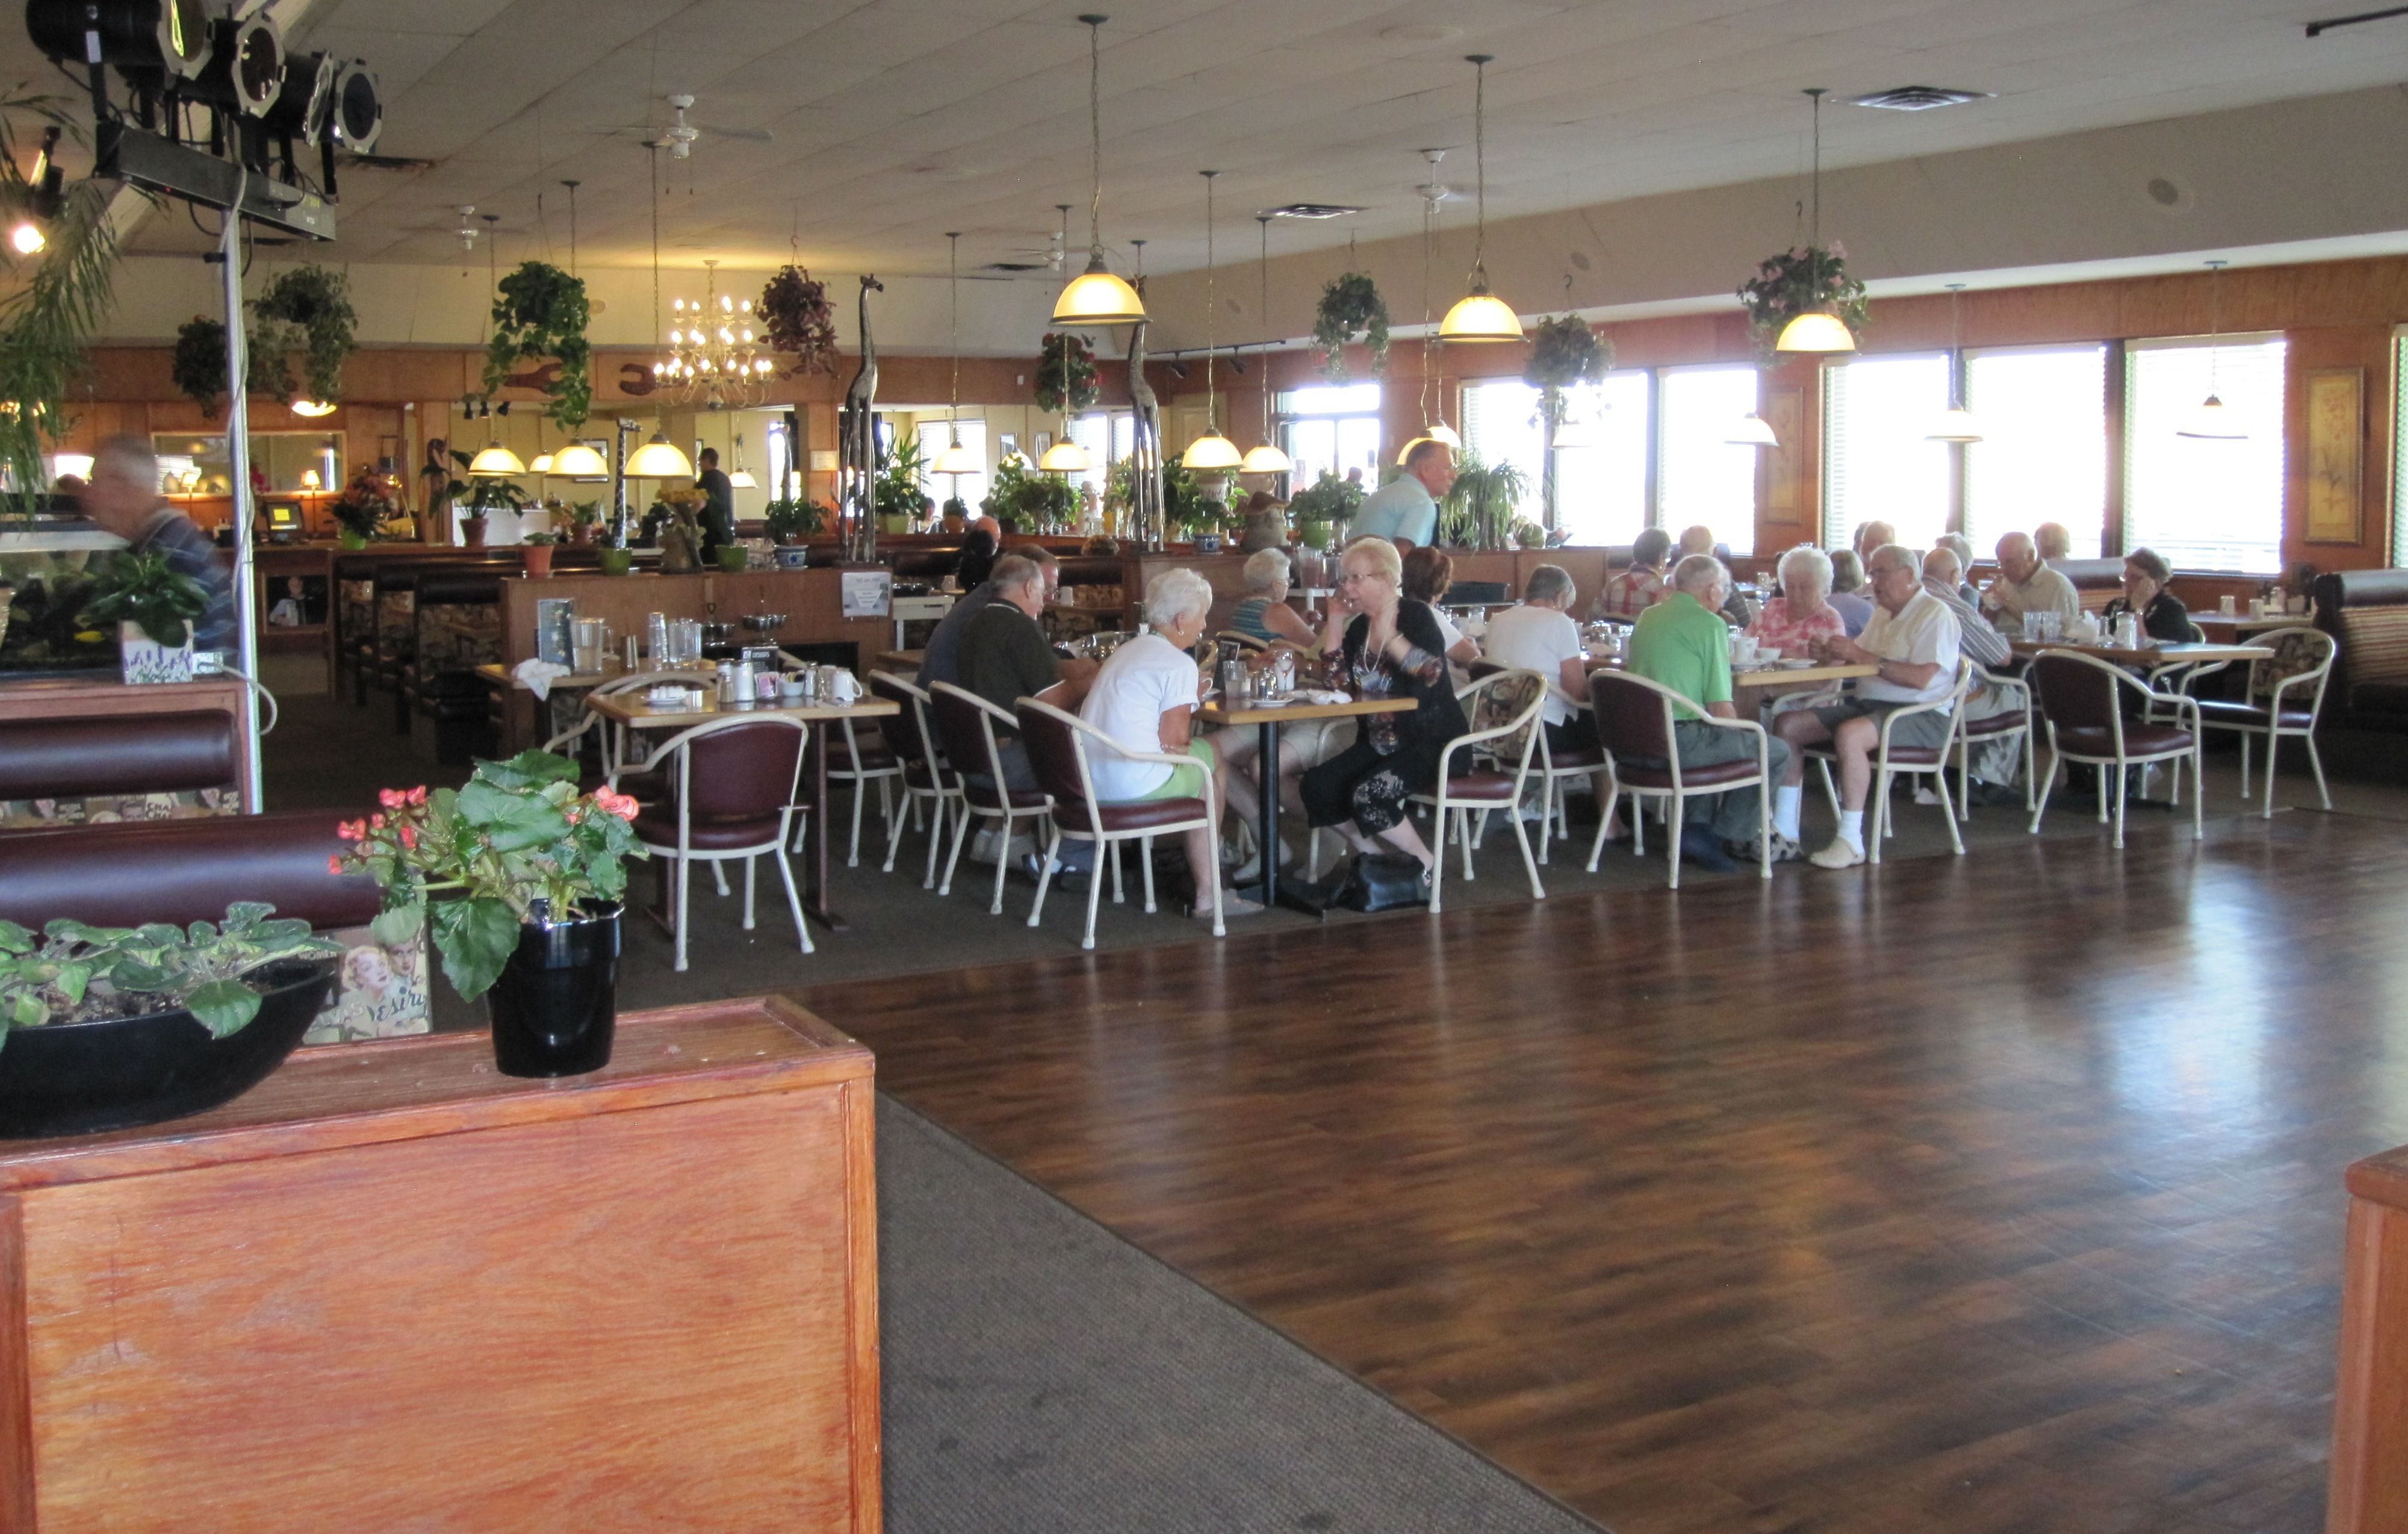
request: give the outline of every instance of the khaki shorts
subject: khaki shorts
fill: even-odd
[[[1942,711],[1930,711],[1911,715],[1899,721],[1892,729],[1891,739],[1895,745],[1938,750],[1946,747],[1952,731],[1952,714]],[[1834,736],[1842,724],[1856,718],[1870,718],[1878,726],[1885,716],[1907,705],[1883,700],[1850,698],[1836,704],[1815,708],[1811,711]]]

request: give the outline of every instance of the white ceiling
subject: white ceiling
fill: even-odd
[[[1862,165],[2408,79],[2408,18],[2305,40],[2302,23],[2350,7],[2329,0],[1104,0],[1105,233],[1124,271],[1131,237],[1146,237],[1150,269],[1191,268],[1204,260],[1202,167],[1218,168],[1222,262],[1254,253],[1253,209],[1304,199],[1366,205],[1354,221],[1274,226],[1275,252],[1409,234],[1419,227],[1423,146],[1453,146],[1443,178],[1467,193],[1472,181],[1472,51],[1489,52],[1489,214],[1510,216],[1802,172],[1809,84],[1843,95],[1914,82],[1996,93],[1971,106],[1914,114],[1826,107],[1826,166]],[[946,229],[964,229],[963,269],[1048,244],[1058,203],[1074,202],[1073,253],[1084,245],[1086,33],[1070,0],[315,0],[297,25],[295,44],[365,57],[381,75],[389,106],[381,152],[436,161],[426,172],[352,169],[343,179],[337,260],[456,263],[454,204],[502,214],[501,261],[567,253],[566,179],[577,178],[581,262],[638,266],[650,260],[650,153],[638,128],[665,122],[671,91],[698,95],[697,121],[772,131],[773,144],[707,136],[685,163],[659,157],[662,261],[689,268],[708,255],[754,268],[784,259],[796,225],[803,260],[828,272],[942,273]],[[190,239],[182,220],[156,221],[139,244],[167,250]],[[0,62],[40,67],[12,28]],[[1450,224],[1469,219],[1469,199],[1447,205]]]

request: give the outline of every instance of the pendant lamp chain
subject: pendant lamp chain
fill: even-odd
[[[1217,303],[1213,227],[1214,208],[1214,179],[1219,173],[1216,169],[1199,172],[1207,180],[1208,213],[1207,222],[1208,258],[1207,273],[1208,294],[1207,335],[1208,435],[1217,435],[1217,407],[1214,377],[1215,326]]]
[[[2207,262],[2211,274],[2211,399],[2219,399],[2220,351],[2220,273],[2226,263],[2220,259]]]
[[[952,353],[951,382],[949,396],[949,423],[953,440],[957,442],[959,359],[958,323],[958,242],[962,232],[949,232],[950,345]]]
[[[1262,403],[1262,438],[1265,443],[1270,442],[1270,389],[1269,362],[1272,342],[1268,334],[1269,316],[1268,298],[1268,230],[1270,220],[1269,214],[1258,214],[1259,248],[1259,290],[1258,302],[1261,319],[1266,328],[1260,384]]]
[[[1475,258],[1473,265],[1473,286],[1475,291],[1485,292],[1487,285],[1484,265],[1485,178],[1484,171],[1484,66],[1494,56],[1475,53],[1468,58],[1475,64],[1475,154],[1476,218]]]
[[[1090,26],[1091,37],[1090,104],[1091,134],[1091,256],[1099,260],[1103,250],[1100,235],[1101,179],[1100,174],[1099,41],[1101,25],[1107,18],[1101,15],[1085,15],[1079,19]]]
[[[1816,87],[1805,89],[1812,104],[1812,151],[1810,236],[1810,248],[1820,250],[1819,222],[1820,101],[1827,88]]]

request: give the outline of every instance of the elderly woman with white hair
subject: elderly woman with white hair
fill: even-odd
[[[1834,571],[1830,557],[1811,544],[1801,544],[1787,551],[1777,563],[1781,595],[1765,604],[1746,631],[1760,646],[1779,650],[1784,657],[1807,657],[1817,640],[1846,637],[1843,616],[1829,603]]]
[[[1285,602],[1293,580],[1293,566],[1283,549],[1264,549],[1251,555],[1242,569],[1247,595],[1229,615],[1227,628],[1268,646],[1283,642],[1309,652],[1316,647],[1317,636],[1301,616]]]
[[[1192,715],[1201,693],[1201,672],[1192,652],[1203,633],[1214,596],[1208,581],[1191,569],[1178,568],[1158,574],[1147,586],[1143,608],[1151,631],[1116,648],[1098,671],[1079,710],[1082,720],[1128,751],[1188,755],[1201,765],[1204,782],[1199,791],[1197,773],[1157,762],[1136,760],[1100,744],[1091,756],[1092,782],[1099,803],[1121,803],[1205,796],[1216,814],[1224,803],[1224,772],[1210,740],[1192,734]],[[1195,910],[1199,918],[1211,920],[1212,902],[1203,894],[1219,876],[1208,833],[1200,827],[1184,834],[1187,855],[1199,889]],[[1249,914],[1262,908],[1226,889],[1219,899],[1222,915]]]

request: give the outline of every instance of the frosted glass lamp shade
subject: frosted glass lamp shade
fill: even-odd
[[[1726,441],[1733,444],[1770,448],[1776,448],[1780,445],[1770,424],[1759,415],[1752,412],[1738,419]]]
[[[1189,443],[1181,460],[1182,466],[1191,471],[1224,472],[1240,468],[1243,456],[1232,441],[1214,430]]]
[[[1442,319],[1439,333],[1441,341],[1455,343],[1498,343],[1519,342],[1526,339],[1521,321],[1510,306],[1484,291],[1476,291],[1455,303]]]
[[[337,408],[336,403],[308,399],[299,399],[292,402],[289,407],[292,413],[307,418],[322,418],[332,414]]]
[[[929,470],[936,474],[955,475],[980,472],[981,467],[978,456],[957,440],[945,448],[937,457]]]
[[[1274,445],[1267,442],[1249,451],[1239,467],[1241,474],[1276,474],[1292,472],[1294,466],[1289,455]]]
[[[1058,297],[1052,318],[1055,323],[1076,325],[1118,325],[1134,323],[1146,318],[1143,303],[1132,285],[1106,269],[1099,252],[1092,256],[1086,270],[1066,286]]]
[[[625,466],[625,475],[630,478],[694,478],[695,470],[686,454],[656,431],[649,440],[629,456]]]
[[[1065,438],[1050,446],[1041,456],[1038,466],[1040,472],[1060,473],[1084,473],[1091,469],[1092,462],[1086,450],[1074,441]]]
[[[552,453],[550,473],[556,477],[600,477],[609,474],[609,464],[596,450],[580,443],[572,443]]]
[[[527,472],[526,466],[514,452],[503,445],[493,443],[478,452],[468,465],[471,476],[491,477],[521,476]]]
[[[1824,353],[1851,352],[1857,349],[1852,331],[1835,316],[1820,311],[1811,311],[1795,317],[1782,331],[1775,343],[1775,351],[1782,352]]]
[[[531,474],[541,476],[551,474],[555,455],[548,452],[538,455],[527,465],[527,471]]]
[[[752,489],[758,487],[758,481],[749,469],[739,468],[730,473],[729,480],[731,488],[741,489]]]
[[[1979,424],[1970,410],[1960,404],[1944,410],[1927,436],[1929,440],[1960,443],[1975,443],[1984,439]]]
[[[2248,435],[2216,395],[2211,394],[2177,430],[2176,435],[2187,438],[2205,440],[2243,440]]]

